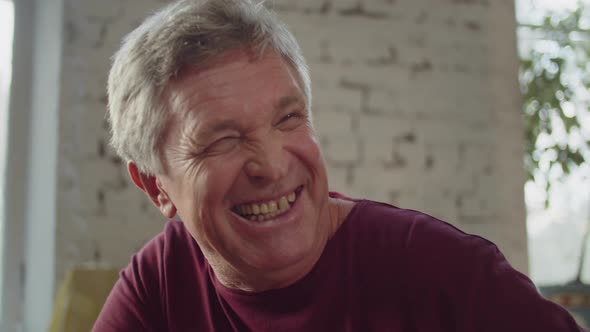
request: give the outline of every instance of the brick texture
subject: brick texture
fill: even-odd
[[[522,136],[517,70],[514,12],[512,1],[464,0],[429,1],[425,0],[268,0],[268,4],[286,21],[300,42],[311,67],[314,98],[314,116],[328,168],[332,189],[353,196],[380,200],[404,207],[418,209],[450,222],[467,231],[480,234],[494,241],[517,269],[527,271],[526,238],[523,197]],[[57,261],[58,281],[66,269],[81,262],[94,261],[124,266],[132,254],[163,227],[163,217],[128,180],[125,167],[107,146],[108,134],[104,119],[106,102],[105,85],[111,57],[125,34],[131,31],[143,18],[167,2],[154,0],[116,0],[94,1],[66,0],[60,130],[58,197]]]

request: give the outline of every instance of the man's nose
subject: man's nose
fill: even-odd
[[[288,154],[284,149],[282,139],[277,137],[269,137],[269,138],[262,140],[258,143],[253,155],[247,162],[245,166],[246,173],[251,180],[261,183],[268,182],[273,182],[284,178],[288,173]]]

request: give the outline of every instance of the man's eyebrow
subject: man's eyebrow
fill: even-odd
[[[205,135],[209,135],[213,133],[230,129],[239,129],[240,126],[239,126],[238,122],[233,119],[228,119],[220,122],[214,123],[212,126],[208,127],[205,131]]]
[[[288,96],[281,97],[275,105],[275,109],[278,110],[282,110],[292,105],[303,101],[300,97],[294,95],[290,95]]]

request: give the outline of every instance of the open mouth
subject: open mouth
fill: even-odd
[[[293,191],[277,199],[263,202],[241,204],[234,206],[231,210],[242,218],[254,221],[264,221],[272,219],[285,213],[290,210],[290,209],[297,200],[303,188],[302,185]]]

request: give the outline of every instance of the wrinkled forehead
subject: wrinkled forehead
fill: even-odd
[[[254,108],[271,105],[275,109],[283,103],[292,102],[294,98],[305,104],[305,97],[294,69],[279,55],[272,48],[260,54],[244,48],[228,51],[197,66],[187,67],[172,80],[166,89],[165,100],[172,118],[193,130],[197,127],[225,119],[229,116],[236,115],[241,111],[247,112],[249,108]],[[249,112],[249,116],[257,116],[257,113]]]
[[[250,50],[237,49],[226,52],[197,66],[184,68],[182,72],[175,79],[171,80],[167,88],[166,96],[171,106],[181,106],[190,100],[199,102],[206,98],[212,98],[223,101],[223,98],[234,97],[232,89],[240,88],[253,94],[260,94],[265,91],[255,91],[255,87],[264,85],[259,81],[261,77],[268,81],[276,81],[277,85],[289,80],[303,95],[303,92],[295,71],[282,57],[272,50],[268,50],[261,54],[254,53]],[[171,107],[171,112],[179,111],[178,107]],[[268,88],[269,84],[264,84]]]
[[[210,58],[205,59],[194,65],[186,65],[178,70],[176,74],[170,80],[165,90],[164,97],[168,99],[167,102],[178,102],[170,99],[177,99],[183,94],[187,97],[194,97],[195,91],[191,91],[188,95],[186,90],[199,81],[206,81],[210,84],[216,84],[221,87],[226,83],[230,83],[231,78],[226,78],[217,74],[221,71],[234,74],[238,72],[243,72],[243,79],[248,79],[247,75],[255,75],[263,63],[268,68],[274,67],[275,70],[287,73],[296,83],[302,95],[304,91],[302,82],[296,69],[291,63],[272,48],[256,47],[246,47],[227,50]],[[236,75],[231,75],[234,80]],[[221,89],[219,93],[224,92]]]

